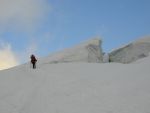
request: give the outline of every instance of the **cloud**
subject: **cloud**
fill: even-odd
[[[46,16],[50,10],[50,6],[47,0],[0,0],[0,30],[3,30],[5,33],[5,29],[7,31],[9,29],[14,30],[14,29],[18,31],[19,30],[28,30],[28,31],[38,28],[36,27],[40,24],[41,20],[45,19]]]
[[[10,45],[8,44],[1,43],[0,48],[0,70],[9,68],[15,66],[19,64],[19,61],[17,59],[15,54],[12,50]]]
[[[41,37],[38,36],[44,31],[39,31],[45,24],[47,21],[49,17],[52,7],[49,1],[47,0],[0,0],[0,40],[2,40],[6,42],[9,42],[10,44],[1,44],[1,41],[0,44],[0,58],[1,65],[0,63],[0,68],[3,67],[12,66],[18,64],[18,58],[19,60],[19,61],[24,62],[27,60],[29,54],[37,52],[37,49],[39,45],[39,38],[41,41]],[[5,58],[5,55],[7,59],[12,60],[7,63],[7,61],[3,62],[5,60],[1,60],[1,59]],[[32,40],[36,40],[35,41],[33,44]],[[23,37],[24,42],[19,40],[22,40]],[[24,44],[17,44],[21,42]],[[13,50],[12,52],[12,48],[16,51],[14,52]],[[22,48],[22,50],[21,50],[17,48]],[[11,48],[10,43],[13,47]],[[22,37],[20,39],[17,37]],[[7,64],[9,65],[5,66],[3,66]],[[14,41],[15,39],[16,41],[16,42]],[[26,48],[25,46],[26,44]],[[17,55],[17,59],[16,57]]]

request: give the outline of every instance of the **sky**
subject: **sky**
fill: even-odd
[[[12,0],[0,0],[0,69],[4,69],[30,61],[30,56],[33,52],[38,58],[46,56],[57,51],[59,51],[95,37],[100,37],[103,42],[103,51],[108,52],[115,48],[141,37],[150,36],[150,0]]]

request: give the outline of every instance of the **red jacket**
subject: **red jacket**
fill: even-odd
[[[31,55],[30,59],[31,57],[31,63],[36,63],[37,61],[37,60],[34,55]]]

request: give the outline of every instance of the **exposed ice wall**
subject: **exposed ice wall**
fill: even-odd
[[[101,46],[102,41],[98,38],[94,38],[94,39],[84,42],[74,47],[67,49],[64,50],[57,53],[51,55],[44,59],[42,60],[46,60],[43,62],[47,63],[45,62],[51,63],[55,63],[72,62],[91,62],[98,63],[103,62],[103,54]]]
[[[150,37],[145,37],[147,38],[143,38],[138,40],[123,47],[115,50],[113,51],[109,54],[110,58],[110,61],[113,62],[128,63],[133,62],[141,58],[147,57],[149,55],[150,51]]]

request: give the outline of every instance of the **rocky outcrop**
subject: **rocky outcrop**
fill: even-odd
[[[117,49],[113,51],[109,54],[109,58],[111,62],[127,63],[133,62],[144,57],[147,57],[149,55],[150,51],[150,37],[145,37],[147,38],[143,38],[127,45],[118,49]]]
[[[80,44],[74,47],[67,49],[64,50],[57,53],[53,54],[46,58],[45,57],[45,62],[54,63],[72,62],[89,62],[98,63],[103,62],[103,56],[101,46],[102,41],[98,38],[97,38],[90,40]]]

